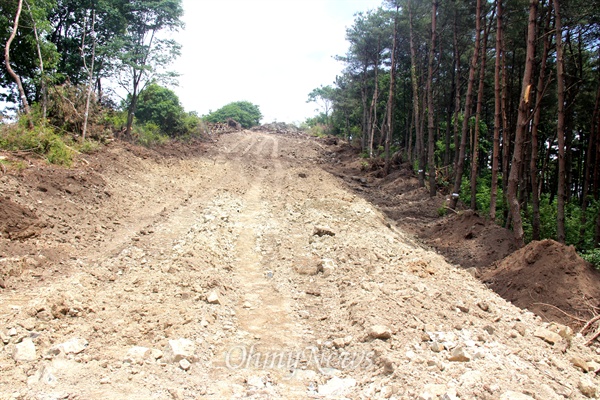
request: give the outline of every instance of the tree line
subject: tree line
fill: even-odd
[[[516,244],[521,247],[525,241],[549,238],[575,245],[581,250],[598,248],[600,240],[600,1],[565,0],[455,0],[451,1],[387,0],[378,9],[356,14],[354,22],[347,30],[348,52],[338,58],[346,67],[333,84],[315,89],[309,96],[309,101],[320,102],[324,111],[309,122],[323,124],[333,133],[346,136],[362,149],[364,158],[384,158],[384,173],[389,173],[391,156],[397,152],[415,168],[421,188],[428,186],[431,197],[439,190],[449,195],[449,207],[454,209],[459,201],[513,230]]]

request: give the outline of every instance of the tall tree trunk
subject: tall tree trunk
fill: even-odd
[[[5,65],[8,73],[17,85],[23,109],[29,121],[30,128],[33,124],[30,118],[30,109],[28,101],[20,78],[14,71],[11,66],[10,61],[10,47],[12,43],[16,36],[19,26],[19,21],[22,10],[23,0],[19,0],[17,10],[14,21],[13,29],[6,43],[5,48],[4,57],[5,55]]]
[[[529,119],[529,105],[532,75],[535,53],[538,0],[530,0],[529,21],[528,25],[527,46],[527,55],[522,85],[515,136],[515,144],[508,182],[507,194],[507,198],[510,208],[514,236],[516,245],[520,248],[524,245],[524,235],[521,216],[521,210],[518,198],[518,187],[520,174],[523,162],[523,151],[525,135]]]
[[[390,145],[393,135],[393,116],[394,104],[395,82],[396,57],[397,47],[397,33],[399,5],[398,3],[396,6],[396,12],[394,20],[394,26],[390,73],[390,84],[387,108],[387,126],[385,144],[385,169],[384,171],[385,175],[389,175],[390,165]]]
[[[501,85],[500,80],[501,64],[501,60],[504,56],[502,45],[503,23],[503,9],[502,0],[496,0],[497,16],[496,43],[495,76],[494,77],[495,110],[494,117],[494,127],[493,146],[490,197],[490,218],[493,222],[496,218],[496,209],[498,185],[498,174],[500,151],[500,145],[501,107]]]
[[[546,72],[547,60],[552,36],[549,31],[552,11],[552,5],[549,1],[544,30],[544,40],[543,51],[541,57],[541,63],[537,81],[535,110],[533,119],[531,139],[531,156],[530,167],[532,195],[532,240],[540,240],[541,228],[540,203],[540,192],[538,189],[538,170],[537,166],[538,160],[538,129],[541,118],[541,104],[544,94],[544,88],[546,77]]]
[[[34,36],[36,40],[36,48],[39,62],[40,70],[40,81],[42,100],[42,122],[44,125],[46,121],[47,111],[47,93],[46,80],[44,66],[44,62],[41,50],[39,34],[38,35],[37,24],[29,4],[26,0],[25,2],[31,18],[32,19]]]
[[[377,50],[377,54],[375,62],[375,87],[371,104],[370,118],[371,122],[370,124],[369,141],[369,155],[372,159],[373,155],[373,147],[375,132],[377,124],[377,105],[379,93],[378,75],[379,65],[380,44],[380,40],[378,40]]]
[[[457,11],[455,8],[454,17],[453,36],[454,58],[455,79],[454,83],[455,87],[455,97],[454,120],[453,126],[454,134],[454,165],[458,165],[460,143],[459,126],[459,118],[461,102],[460,91],[461,86],[460,77],[461,77],[460,70],[460,54],[458,42],[457,23]]]
[[[482,0],[477,0],[476,13],[476,33],[474,46],[474,50],[469,70],[469,78],[466,96],[464,118],[462,128],[462,134],[458,162],[455,167],[455,180],[450,205],[451,210],[456,207],[459,197],[464,169],[467,139],[469,131],[469,120],[471,116],[473,96],[473,90],[480,48],[481,26],[481,22]]]
[[[562,33],[562,26],[559,0],[554,0],[556,39],[557,63],[557,81],[558,113],[557,132],[558,140],[558,167],[557,212],[557,241],[560,243],[565,243],[565,181],[566,177],[565,172],[565,78],[563,52]]]
[[[91,25],[92,51],[91,58],[91,64],[88,68],[85,58],[84,50],[85,32],[82,41],[82,54],[84,65],[88,70],[88,80],[84,118],[82,137],[81,139],[83,143],[86,138],[88,125],[90,104],[91,100],[91,96],[94,88],[93,84],[94,78],[94,74],[95,58],[96,48],[95,25],[95,9],[92,10]]]
[[[429,193],[432,198],[436,196],[437,190],[436,184],[435,155],[435,135],[434,112],[433,89],[433,74],[435,59],[436,33],[437,0],[432,0],[431,44],[430,42],[427,88],[428,120],[428,155],[429,177]]]
[[[477,180],[479,156],[479,146],[480,124],[483,102],[485,83],[485,71],[487,59],[487,46],[490,30],[494,16],[492,15],[488,27],[484,26],[484,32],[481,56],[480,71],[478,92],[476,114],[474,137],[472,149],[471,176],[470,175],[471,191],[471,197],[470,208],[475,211],[477,207],[476,201],[477,189]],[[485,19],[487,25],[487,19]]]
[[[413,14],[412,1],[409,0],[408,2],[410,41],[411,63],[411,76],[413,96],[413,110],[415,123],[417,155],[419,163],[418,168],[418,177],[419,187],[425,187],[424,180],[424,147],[423,132],[420,121],[419,99],[418,81],[416,59],[416,52],[414,40]]]

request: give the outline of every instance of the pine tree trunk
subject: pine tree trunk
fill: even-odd
[[[480,124],[483,102],[485,83],[485,71],[487,59],[487,48],[488,38],[491,26],[492,19],[490,19],[489,28],[483,27],[484,33],[481,55],[481,60],[479,82],[476,115],[474,137],[472,149],[471,176],[470,175],[471,200],[470,207],[473,211],[477,209],[476,199],[477,191],[477,180],[479,156],[479,146]]]
[[[490,218],[493,222],[496,218],[496,210],[498,183],[498,174],[500,151],[500,145],[501,107],[501,86],[500,82],[501,60],[504,56],[502,45],[503,21],[503,9],[502,0],[496,0],[497,14],[496,47],[495,72],[494,79],[495,108],[494,119],[493,153],[492,156],[492,171],[490,194]]]
[[[529,118],[529,106],[532,75],[535,53],[538,0],[530,0],[530,5],[528,29],[527,42],[527,55],[522,84],[521,96],[519,106],[515,136],[515,144],[508,182],[507,195],[507,200],[509,204],[515,241],[518,248],[524,246],[524,235],[522,223],[521,212],[518,196],[518,189],[521,173],[523,161],[524,140]]]
[[[537,166],[538,160],[538,129],[541,118],[541,104],[544,94],[544,88],[546,77],[546,72],[547,60],[552,36],[549,31],[551,18],[552,4],[550,3],[547,11],[544,31],[544,45],[541,60],[540,70],[538,76],[536,91],[536,107],[533,118],[531,140],[531,160],[530,165],[532,197],[532,240],[540,240],[541,228],[540,203],[540,192],[538,189],[538,170]]]
[[[387,108],[387,126],[385,144],[385,169],[384,171],[385,175],[389,175],[390,165],[390,145],[393,135],[393,114],[394,106],[395,80],[396,59],[397,45],[397,33],[399,5],[397,5],[394,23],[393,41],[391,57],[390,78],[390,84]]]
[[[463,124],[462,127],[462,133],[458,161],[455,167],[455,180],[450,205],[450,209],[455,209],[458,202],[462,181],[462,177],[464,169],[467,139],[469,131],[469,120],[471,116],[473,96],[473,90],[477,65],[479,57],[479,52],[481,32],[481,22],[482,0],[477,0],[476,13],[476,33],[474,46],[474,50],[469,70],[469,79],[467,89]]]
[[[425,187],[424,180],[424,146],[423,133],[420,118],[418,81],[416,61],[416,51],[414,41],[413,17],[412,2],[408,0],[409,22],[409,28],[411,60],[411,76],[413,96],[413,104],[414,122],[416,134],[416,143],[418,163],[418,181],[419,187]]]
[[[557,63],[558,119],[557,125],[558,147],[558,178],[557,201],[557,241],[560,243],[565,243],[565,201],[566,197],[565,190],[566,179],[565,168],[565,80],[562,36],[562,25],[560,11],[560,5],[558,0],[554,0],[556,39]]]
[[[432,198],[436,196],[437,192],[436,182],[435,157],[435,135],[434,112],[433,89],[433,74],[435,59],[436,33],[437,0],[432,0],[432,7],[431,41],[429,55],[428,78],[427,84],[428,124],[428,155],[429,177],[429,193]]]

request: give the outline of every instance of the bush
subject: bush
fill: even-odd
[[[262,115],[258,106],[246,101],[239,101],[237,102],[229,103],[218,110],[210,113],[203,117],[205,121],[214,123],[221,122],[225,122],[230,118],[240,123],[246,129],[259,125],[262,118]]]
[[[167,142],[169,138],[165,135],[161,133],[159,126],[153,123],[145,123],[147,124],[135,125],[133,129],[133,135],[141,145],[148,147],[163,144]]]
[[[591,250],[590,250],[580,253],[580,256],[586,261],[592,264],[596,269],[600,269],[600,248],[596,248]]]

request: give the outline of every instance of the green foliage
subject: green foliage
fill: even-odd
[[[262,118],[262,115],[258,106],[246,101],[240,101],[236,102],[233,102],[226,105],[216,111],[210,113],[203,117],[205,121],[214,123],[219,122],[225,122],[230,118],[240,123],[246,129],[259,125]]]
[[[583,258],[583,259],[593,265],[596,269],[600,269],[600,248],[595,248],[590,250],[584,251],[578,254]]]
[[[443,206],[437,209],[437,213],[439,217],[443,217],[443,216],[447,215],[448,210],[447,209],[445,206]]]
[[[169,138],[161,132],[160,127],[152,122],[149,122],[145,124],[140,124],[134,125],[133,130],[133,136],[137,138],[137,142],[143,146],[150,147],[166,143]]]
[[[24,118],[19,123],[0,125],[0,148],[11,151],[29,151],[40,155],[46,158],[48,162],[59,165],[68,166],[72,166],[74,152],[67,144],[68,138],[56,134],[52,128],[47,126],[37,126],[33,129],[29,129]]]
[[[180,103],[178,96],[172,90],[153,83],[140,93],[137,109],[135,113],[138,122],[143,124],[152,123],[158,126],[162,133],[172,137],[181,135],[185,133],[186,114]]]

